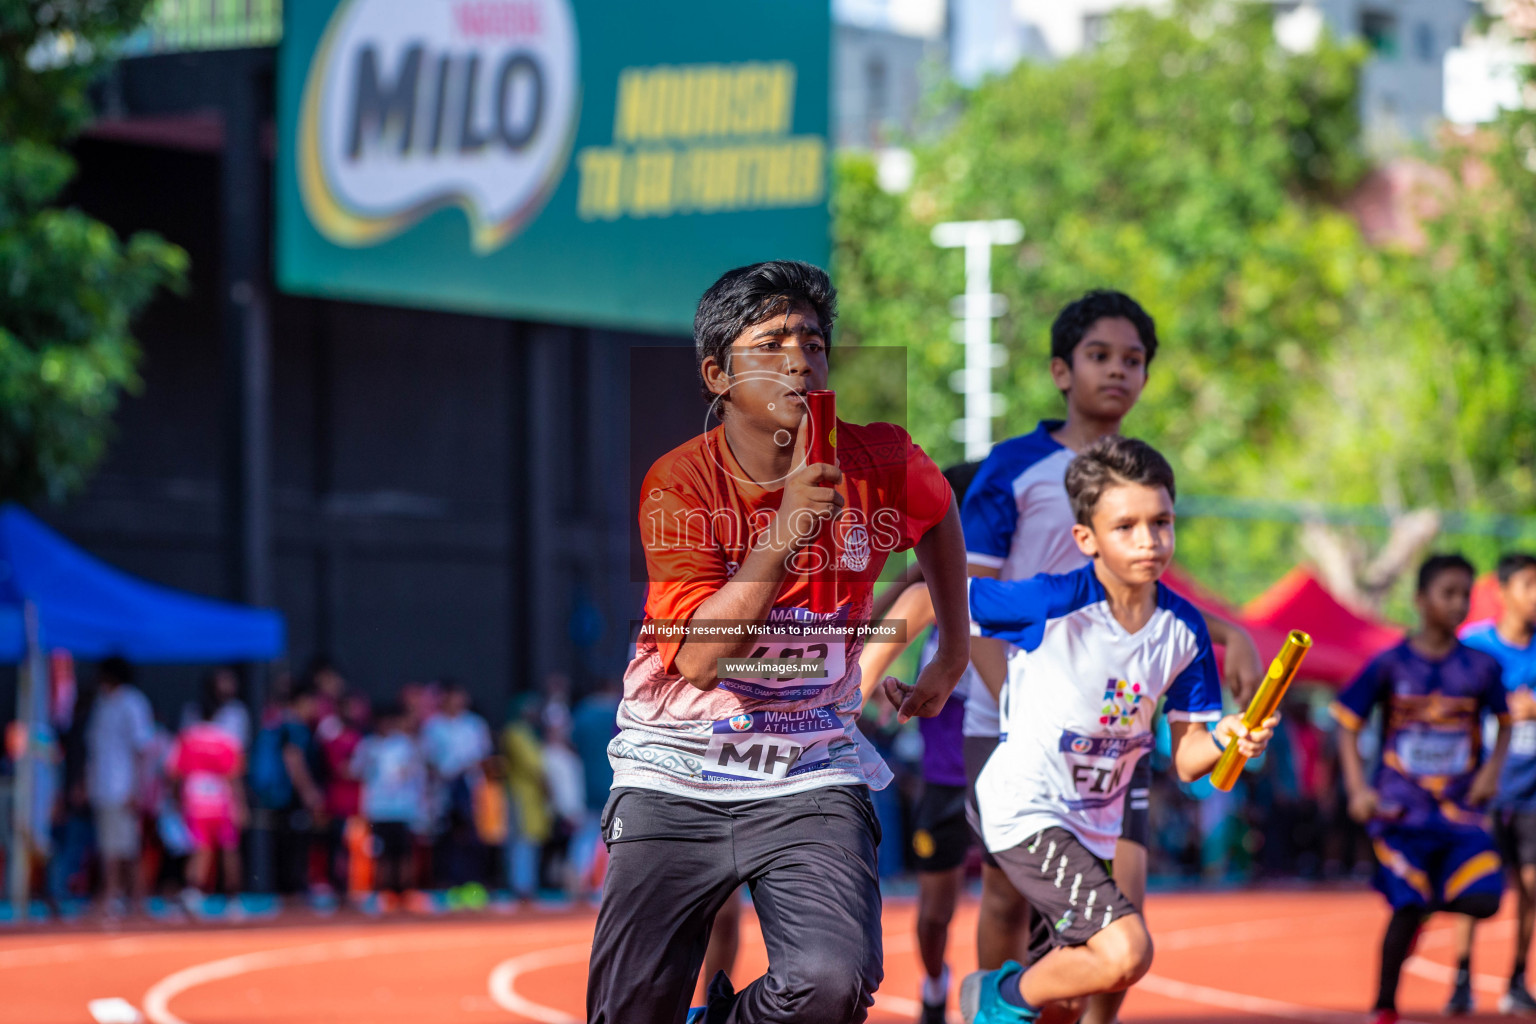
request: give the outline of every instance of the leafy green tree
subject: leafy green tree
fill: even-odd
[[[1536,146],[1536,131],[1511,115],[1477,193],[1450,174],[1426,248],[1370,246],[1341,204],[1368,172],[1357,112],[1363,48],[1324,37],[1310,53],[1290,53],[1275,42],[1269,6],[1182,0],[1166,16],[1139,9],[1116,14],[1103,46],[1055,64],[1026,64],[957,98],[951,126],[917,150],[914,185],[899,197],[880,192],[867,158],[843,157],[834,198],[835,267],[844,300],[839,341],[908,348],[910,420],[916,437],[942,461],[960,457],[947,427],[963,410],[947,379],[963,362],[946,306],[963,288],[962,256],[931,246],[931,225],[945,220],[1013,217],[1026,226],[1023,245],[994,253],[994,289],[1010,300],[996,334],[1011,356],[993,381],[1008,403],[994,436],[1017,434],[1062,408],[1046,374],[1050,322],[1061,306],[1091,287],[1117,287],[1137,297],[1156,318],[1163,345],[1127,430],[1158,443],[1179,470],[1181,495],[1381,507],[1389,515],[1382,528],[1358,529],[1202,518],[1181,534],[1180,559],[1235,597],[1248,597],[1305,554],[1349,553],[1354,570],[1389,584],[1438,526],[1413,512],[1427,507],[1528,512],[1534,456],[1531,322],[1536,184],[1522,162]]]
[[[118,40],[140,24],[149,0],[0,0],[0,499],[28,501],[45,497],[56,501],[82,485],[102,455],[121,393],[137,387],[138,350],[130,331],[132,320],[162,286],[180,287],[186,278],[187,254],[152,234],[139,233],[124,241],[107,226],[76,209],[54,206],[76,170],[63,146],[85,126],[90,115],[87,91]]]

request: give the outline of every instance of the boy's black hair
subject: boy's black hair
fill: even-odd
[[[1070,367],[1073,361],[1073,352],[1091,326],[1100,319],[1117,317],[1129,320],[1135,328],[1145,349],[1147,367],[1152,361],[1159,347],[1154,320],[1134,299],[1119,291],[1095,288],[1062,309],[1052,324],[1051,333],[1051,357],[1063,359]]]
[[[950,465],[941,472],[951,487],[956,503],[961,504],[982,463],[978,461]]]
[[[694,322],[696,357],[704,397],[712,402],[716,397],[705,384],[702,370],[705,359],[711,357],[729,372],[729,351],[732,343],[743,331],[773,316],[785,313],[795,304],[803,303],[815,310],[827,348],[831,347],[833,322],[836,317],[836,291],[825,271],[807,262],[779,260],[759,263],[727,271],[705,292],[698,305]]]
[[[1105,490],[1117,484],[1135,484],[1164,487],[1172,501],[1176,496],[1174,471],[1164,456],[1144,441],[1117,435],[1110,435],[1097,440],[1071,462],[1066,473],[1065,484],[1076,522],[1091,527],[1093,513]]]
[[[114,683],[123,684],[129,684],[133,681],[134,673],[132,664],[124,657],[117,655],[112,655],[102,660],[97,667],[98,676],[111,679]]]
[[[1536,555],[1526,552],[1511,552],[1505,554],[1499,559],[1496,569],[1498,581],[1501,586],[1507,585],[1513,577],[1525,569],[1536,568]]]
[[[1459,552],[1431,554],[1421,565],[1418,571],[1416,583],[1416,594],[1423,594],[1440,574],[1455,570],[1463,571],[1475,578],[1476,573],[1473,564]]]

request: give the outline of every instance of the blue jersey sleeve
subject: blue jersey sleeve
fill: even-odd
[[[1336,720],[1346,728],[1357,732],[1362,729],[1373,708],[1383,697],[1383,682],[1386,678],[1384,667],[1390,650],[1372,659],[1330,705],[1330,710]]]
[[[1091,573],[1091,567],[1064,575],[1041,574],[1027,579],[1006,581],[984,577],[974,577],[969,580],[969,602],[972,621],[979,627],[980,635],[999,638],[1027,650],[1034,650],[1041,642],[1047,622],[1090,603],[1096,583]]]
[[[985,461],[965,495],[961,508],[961,518],[969,561],[979,565],[1001,567],[1010,550],[1019,518],[1018,505],[1009,479],[1010,465],[1005,459],[993,456]]]
[[[1193,634],[1196,650],[1193,658],[1168,686],[1165,694],[1164,713],[1169,721],[1215,721],[1220,719],[1223,707],[1220,681],[1212,642],[1203,618],[1196,609],[1180,599],[1171,607],[1179,619]]]

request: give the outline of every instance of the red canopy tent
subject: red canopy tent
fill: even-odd
[[[1488,573],[1477,579],[1472,590],[1470,610],[1467,620],[1468,625],[1497,619],[1502,615],[1503,608],[1498,579],[1494,573]]]
[[[1355,612],[1336,599],[1306,567],[1296,567],[1244,608],[1251,629],[1260,625],[1283,633],[1299,628],[1312,636],[1314,643],[1301,667],[1300,678],[1341,686],[1349,682],[1373,656],[1402,640],[1402,629]]]
[[[1169,588],[1202,610],[1243,626],[1252,637],[1261,657],[1266,663],[1278,653],[1289,630],[1276,628],[1266,623],[1253,621],[1242,611],[1196,582],[1176,565],[1171,565],[1160,579]]]

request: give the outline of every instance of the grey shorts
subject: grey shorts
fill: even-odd
[[[103,857],[116,860],[137,858],[141,852],[141,832],[139,811],[131,804],[93,804],[98,850]]]
[[[1074,834],[1057,826],[1044,830],[1019,845],[995,854],[1001,868],[1030,906],[1032,912],[1030,949],[1032,962],[1054,947],[1082,945],[1113,921],[1139,912],[1113,881],[1109,864],[1089,851]]]

